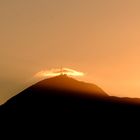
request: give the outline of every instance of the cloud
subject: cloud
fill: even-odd
[[[61,75],[61,74],[65,74],[69,76],[84,76],[84,73],[82,72],[77,71],[72,69],[66,68],[61,68],[63,69],[58,69],[44,70],[41,71],[36,74],[35,73],[35,77],[51,77]]]

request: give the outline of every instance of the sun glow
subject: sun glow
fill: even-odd
[[[43,70],[39,72],[34,76],[37,77],[50,77],[62,75],[73,76],[84,76],[84,73],[82,72],[77,71],[72,69],[66,68],[63,68],[59,69],[55,69],[47,70]]]

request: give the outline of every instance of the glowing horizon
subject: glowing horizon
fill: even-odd
[[[69,76],[73,76],[78,77],[76,76],[80,77],[86,75],[82,72],[80,72],[73,69],[67,68],[61,68],[63,69],[58,69],[44,70],[41,71],[36,74],[35,73],[35,77],[49,77],[58,76],[63,74]]]

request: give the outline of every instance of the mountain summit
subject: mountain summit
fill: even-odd
[[[109,96],[102,90],[102,89],[95,85],[80,81],[76,80],[64,74],[58,76],[46,79],[43,80],[37,83],[26,89],[9,100],[3,105],[1,106],[1,110],[11,115],[14,114],[22,114],[23,116],[26,114],[33,116],[33,114],[40,113],[51,112],[60,113],[70,110],[76,112],[81,110],[81,112],[85,103],[84,111],[89,105],[88,102],[89,99],[98,98],[104,98]],[[91,104],[91,99],[89,103]],[[17,113],[12,113],[15,112]]]
[[[108,96],[107,93],[106,93],[100,88],[96,85],[80,81],[76,80],[75,79],[68,76],[64,74],[64,75],[57,76],[52,78],[46,79],[39,82],[32,86],[33,87],[41,88],[45,89],[47,88],[51,89],[50,88],[55,90],[59,90],[75,92],[79,92],[87,94],[102,96]]]

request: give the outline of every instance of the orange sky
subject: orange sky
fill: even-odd
[[[111,95],[120,96],[140,97],[140,38],[140,0],[19,0],[0,0],[0,16],[1,20],[0,25],[1,30],[0,37],[0,94],[0,104],[10,97],[14,95],[27,86],[38,79],[33,80],[33,75],[38,72],[45,69],[58,68],[62,66],[78,70],[86,73],[86,76],[80,79],[95,83],[101,87]]]

